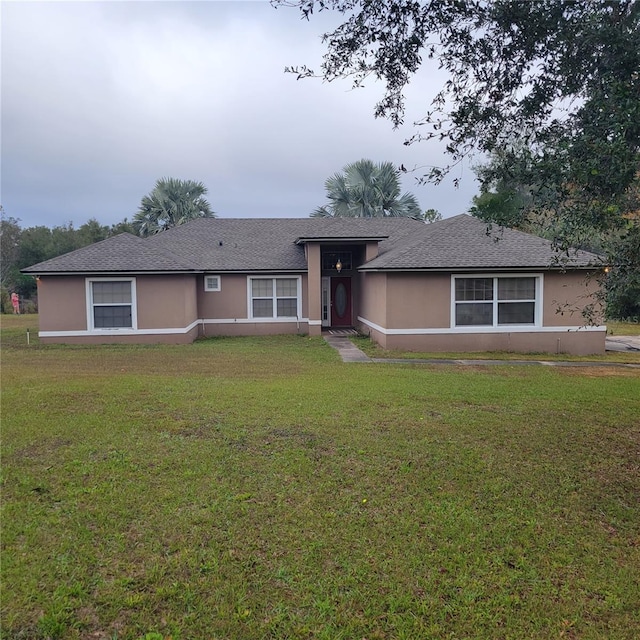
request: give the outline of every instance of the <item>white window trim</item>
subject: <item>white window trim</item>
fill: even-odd
[[[521,273],[481,273],[455,274],[451,276],[450,313],[450,328],[458,330],[463,329],[470,329],[474,330],[482,329],[491,330],[492,332],[509,331],[520,328],[542,328],[543,308],[543,273]],[[484,302],[491,302],[493,306],[493,320],[491,325],[456,325],[456,302],[455,285],[457,279],[468,279],[471,278],[493,278],[494,300]],[[508,302],[497,300],[497,282],[498,278],[535,278],[534,323],[498,324],[498,302]]]
[[[136,278],[120,277],[103,277],[99,278],[85,278],[86,288],[86,294],[85,298],[86,302],[87,324],[88,331],[92,334],[111,335],[115,333],[130,333],[138,330],[137,317],[137,307]],[[93,290],[92,283],[97,282],[115,282],[113,281],[126,282],[131,282],[131,301],[132,323],[132,327],[108,328],[95,328],[94,324],[93,301]]]
[[[221,291],[221,276],[217,274],[204,274],[204,292],[217,292]],[[213,277],[217,278],[217,287],[213,288],[209,288],[207,285],[207,279]]]
[[[274,276],[255,276],[247,276],[247,316],[249,320],[257,322],[282,322],[299,321],[301,317],[302,299],[302,293],[301,276],[286,275]],[[274,301],[273,308],[273,313],[277,314],[276,280],[281,279],[296,279],[296,316],[287,317],[274,315],[270,317],[254,317],[253,314],[252,280],[264,280],[270,278],[273,282],[273,287],[272,300]]]

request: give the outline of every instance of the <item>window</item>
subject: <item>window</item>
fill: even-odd
[[[216,292],[221,290],[221,281],[220,276],[216,275],[205,275],[204,280],[204,285],[205,291],[210,292]]]
[[[89,326],[91,330],[132,329],[136,328],[135,307],[134,303],[135,295],[135,279],[120,279],[105,280],[87,280]]]
[[[455,326],[459,327],[470,326],[535,325],[537,321],[537,314],[539,303],[539,276],[509,276],[507,277],[454,277],[454,302]]]
[[[351,252],[322,252],[322,267],[323,271],[336,270],[336,266],[339,261],[341,264],[341,270],[352,270],[352,256]]]
[[[300,316],[300,277],[277,277],[275,278],[249,278],[249,297],[250,317],[264,319],[287,318],[296,318]]]

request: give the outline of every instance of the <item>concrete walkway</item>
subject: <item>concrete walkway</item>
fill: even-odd
[[[640,352],[640,336],[606,336],[606,351]]]
[[[595,367],[640,369],[640,364],[599,361],[556,361],[534,360],[505,360],[473,359],[403,359],[371,358],[354,345],[348,337],[332,335],[325,335],[324,338],[330,346],[337,350],[344,362],[359,362],[405,364],[452,365],[477,366],[508,365],[515,366],[525,365],[559,367]]]
[[[333,335],[325,335],[324,337],[331,347],[337,350],[344,362],[370,362],[373,360],[367,356],[367,355],[354,345],[348,337]]]

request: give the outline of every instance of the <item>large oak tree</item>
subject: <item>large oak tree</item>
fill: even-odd
[[[469,156],[493,158],[479,177],[483,194],[501,185],[526,185],[527,191],[510,222],[522,228],[542,219],[553,220],[554,238],[559,247],[583,243],[595,233],[611,234],[609,260],[632,278],[640,274],[640,255],[633,259],[640,236],[637,195],[640,183],[640,1],[628,0],[273,0],[274,5],[296,6],[308,20],[318,11],[341,12],[345,20],[333,31],[322,36],[327,49],[319,73],[305,66],[287,68],[302,77],[319,75],[327,81],[350,77],[356,87],[374,79],[383,82],[386,91],[373,112],[397,125],[403,122],[406,86],[428,58],[445,71],[448,78],[431,104],[424,104],[424,118],[416,123],[416,133],[406,143],[433,140],[444,142],[450,159],[446,166],[433,169],[421,179],[440,182],[451,168]]]

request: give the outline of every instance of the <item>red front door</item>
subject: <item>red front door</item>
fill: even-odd
[[[352,327],[351,289],[351,277],[331,277],[331,327]]]

